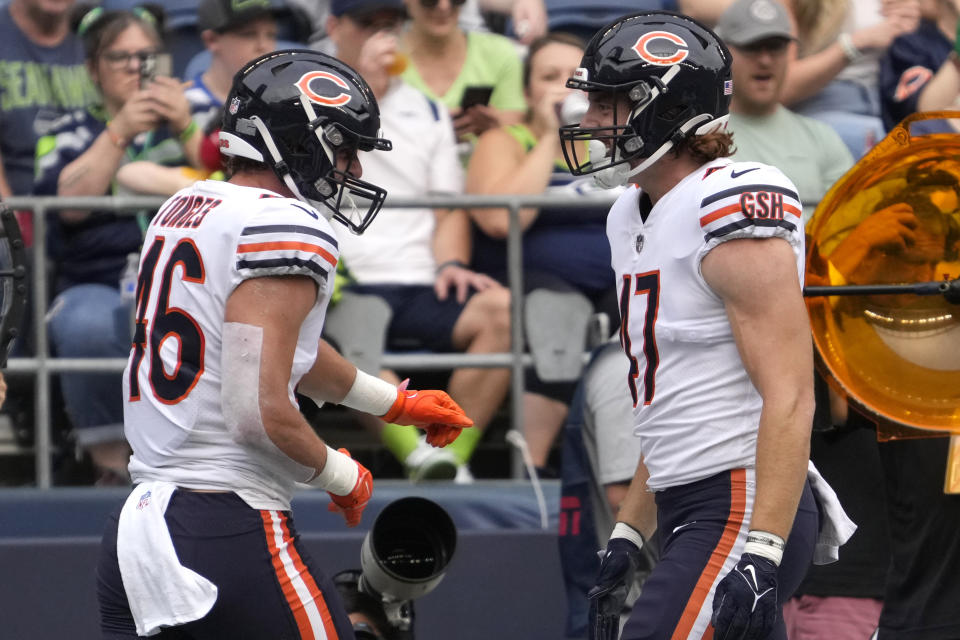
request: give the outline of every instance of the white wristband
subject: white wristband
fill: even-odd
[[[327,458],[323,469],[311,480],[307,484],[327,491],[333,494],[343,496],[349,494],[355,488],[359,475],[359,470],[356,462],[350,457],[332,448],[327,445]]]
[[[340,404],[375,416],[382,416],[386,414],[397,400],[397,386],[357,369],[356,377],[350,389]]]
[[[862,53],[856,46],[853,41],[852,36],[848,33],[841,33],[837,41],[843,51],[848,63],[852,63],[861,57]]]
[[[639,551],[642,547],[644,542],[640,533],[631,526],[623,522],[617,522],[609,539],[620,538],[624,538],[635,544]]]
[[[782,538],[775,534],[759,530],[755,531],[751,530],[748,534],[746,542],[744,546],[743,553],[749,553],[767,558],[772,561],[775,565],[779,566],[781,562],[785,546],[785,542]]]

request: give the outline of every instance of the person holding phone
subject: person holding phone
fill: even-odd
[[[387,206],[361,238],[352,233],[338,233],[341,261],[354,281],[352,289],[363,294],[378,295],[390,305],[393,313],[387,337],[390,350],[425,349],[438,352],[496,353],[509,350],[509,291],[488,277],[468,269],[470,240],[469,222],[464,211],[422,208],[394,209]],[[417,197],[426,194],[462,194],[464,173],[458,159],[450,115],[445,106],[407,84],[405,75],[396,75],[400,53],[397,36],[405,18],[403,0],[332,0],[326,28],[338,59],[356,68],[377,98],[384,132],[394,143],[390,153],[361,154],[365,174],[395,197]],[[385,429],[382,421],[359,417],[367,428],[380,432],[386,446],[403,463],[412,479],[471,479],[466,465],[485,428],[505,397],[509,383],[509,369],[458,369],[453,372],[446,389],[474,421],[474,429],[466,430],[452,445],[441,450],[428,445],[417,430],[394,425]],[[384,370],[381,377],[399,383],[393,372]]]
[[[74,112],[37,143],[35,193],[40,195],[99,196],[127,191],[117,172],[133,162],[172,166],[184,165],[189,140],[199,134],[190,117],[189,108],[178,79],[156,75],[142,86],[145,65],[155,65],[162,48],[160,10],[107,11],[101,8],[77,7],[72,23],[85,48],[87,69],[102,95],[102,105]],[[138,218],[106,211],[61,210],[51,228],[50,255],[55,265],[54,299],[48,321],[52,347],[59,357],[126,357],[130,343],[130,318],[118,288],[129,254],[139,251],[143,236]],[[61,376],[63,394],[79,446],[90,454],[101,484],[126,482],[127,446],[123,439],[119,374],[74,373]]]
[[[574,179],[563,157],[559,135],[562,108],[568,118],[576,116],[562,106],[579,98],[585,106],[586,97],[565,87],[567,78],[573,75],[584,52],[584,43],[578,37],[564,33],[550,33],[532,42],[522,72],[527,111],[523,122],[490,129],[480,137],[468,166],[467,192],[486,195],[560,193],[576,195],[593,186],[590,179]],[[619,316],[609,251],[605,230],[606,208],[585,206],[577,209],[522,209],[519,214],[523,232],[524,284],[527,290],[575,291],[585,294],[596,310],[605,312],[615,324]],[[562,425],[574,390],[574,383],[542,383],[531,369],[527,375],[523,429],[535,465],[549,476],[557,475],[546,468],[551,446]],[[507,285],[507,242],[509,215],[507,209],[475,209],[470,211],[473,227],[473,268]]]
[[[458,24],[458,17],[465,0],[404,0],[411,20],[400,46],[411,59],[402,76],[410,85],[422,91],[429,97],[443,103],[450,109],[457,138],[463,140],[479,135],[491,128],[520,121],[525,109],[521,79],[521,62],[512,43],[507,38],[495,34],[463,31]]]

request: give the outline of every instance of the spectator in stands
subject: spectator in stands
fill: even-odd
[[[4,42],[0,56],[0,140],[0,198],[31,194],[34,178],[34,156],[38,138],[46,134],[69,111],[87,108],[99,99],[86,71],[81,43],[70,29],[69,14],[73,1],[51,3],[40,0],[12,0],[0,9],[0,41]]]
[[[574,94],[564,85],[580,64],[584,43],[575,36],[553,32],[532,43],[522,71],[527,110],[524,122],[490,129],[480,137],[470,161],[467,178],[467,192],[479,194],[560,194],[577,195],[593,184],[589,178],[575,180],[568,169],[562,153],[558,131],[561,108],[566,97],[580,98],[582,94]],[[585,294],[596,310],[605,312],[615,322],[619,317],[609,246],[605,233],[606,206],[586,206],[575,209],[521,209],[520,224],[523,234],[523,281],[526,290],[576,291]],[[535,465],[544,470],[553,441],[562,426],[573,391],[574,383],[544,383],[531,372],[526,387],[523,430]],[[474,225],[473,268],[508,285],[506,240],[510,216],[506,209],[475,209],[469,212]]]
[[[354,291],[379,295],[390,305],[393,314],[387,338],[390,349],[412,348],[477,353],[509,351],[509,292],[490,278],[469,270],[469,222],[463,210],[395,209],[385,208],[361,239],[349,233],[339,233],[341,256],[355,283]],[[403,76],[391,75],[399,51],[397,33],[404,20],[403,0],[333,0],[327,30],[341,60],[357,69],[368,82],[380,104],[382,128],[394,144],[391,153],[362,155],[365,177],[385,187],[392,196],[416,197],[431,193],[459,194],[463,189],[462,171],[457,159],[451,120],[446,108],[409,85]],[[448,391],[473,419],[476,429],[464,431],[454,444],[442,450],[419,444],[417,431],[395,426],[382,432],[387,445],[416,477],[452,477],[461,467],[460,479],[468,478],[465,465],[485,428],[504,398],[509,382],[508,369],[456,369],[450,379]]]
[[[190,79],[192,84],[185,92],[198,126],[203,130],[214,120],[219,120],[222,108],[234,76],[247,62],[276,49],[278,32],[277,21],[279,10],[265,3],[235,3],[228,0],[202,0],[198,7],[198,23],[205,48],[211,54],[210,65],[206,70]]]
[[[84,45],[89,73],[103,94],[102,106],[73,112],[37,143],[37,194],[69,196],[111,194],[124,188],[117,171],[132,159],[179,166],[184,162],[185,145],[197,134],[179,80],[158,76],[141,89],[141,66],[153,60],[162,46],[159,31],[159,15],[145,9],[110,11],[79,8],[74,23]],[[51,254],[56,266],[55,298],[49,315],[51,345],[60,357],[124,357],[129,353],[132,310],[122,300],[118,285],[129,254],[138,252],[142,239],[141,225],[135,217],[100,211],[61,211],[51,235]],[[122,412],[119,374],[63,374],[62,390],[80,447],[89,452],[103,483],[124,481],[129,450],[122,436]]]
[[[465,31],[489,31],[487,21],[483,14],[491,15],[504,20],[508,15],[513,24],[513,32],[522,44],[528,44],[545,33],[547,28],[546,8],[543,0],[465,0],[459,14],[458,24]],[[308,22],[311,32],[307,39],[311,46],[325,52],[333,49],[325,30],[326,19],[329,14],[329,2],[314,0],[287,0],[288,4],[302,12]],[[491,29],[499,33],[501,29]]]
[[[788,49],[795,36],[787,10],[780,0],[736,0],[721,16],[715,31],[731,49],[732,58],[733,90],[728,127],[735,133],[736,149],[733,158],[739,161],[757,161],[779,167],[798,188],[803,206],[805,223],[812,216],[813,210],[828,190],[853,164],[852,156],[837,134],[823,122],[794,113],[782,104],[790,66]]]
[[[855,158],[859,158],[883,136],[878,95],[879,59],[895,37],[915,30],[919,16],[918,0],[851,0],[845,3],[837,3],[824,0],[793,0],[790,5],[798,30],[798,46],[790,52],[797,57],[789,71],[782,99],[784,103],[799,113],[819,119],[831,125],[845,142]]]
[[[148,167],[138,166],[136,188],[143,191],[149,190],[151,184],[160,185],[164,194],[176,189],[198,178],[222,178],[222,161],[219,152],[219,128],[224,102],[235,74],[247,62],[278,48],[278,21],[292,16],[291,11],[274,3],[262,2],[238,4],[227,0],[204,0],[197,8],[197,19],[205,49],[188,64],[187,71],[196,68],[185,91],[193,119],[202,134],[191,141],[199,145],[198,154],[203,166],[203,174],[186,177],[178,169],[155,165]]]
[[[737,0],[720,17],[716,31],[729,47],[732,57],[733,92],[728,128],[735,134],[737,148],[733,158],[739,161],[759,161],[779,167],[798,188],[806,223],[827,191],[854,164],[850,152],[836,132],[825,123],[792,112],[780,103],[789,67],[788,46],[796,36],[786,8],[777,0]],[[828,420],[811,436],[811,458],[836,491],[859,527],[856,535],[844,547],[838,563],[812,566],[793,599],[786,603],[784,614],[790,638],[829,637],[839,640],[855,640],[868,637],[878,622],[888,544],[886,526],[882,519],[883,498],[870,482],[880,477],[879,459],[866,431],[853,428],[842,433],[834,430],[829,420],[830,402],[824,381],[818,378],[818,421]]]
[[[400,47],[409,61],[403,73],[404,79],[412,86],[422,91],[430,98],[446,105],[451,111],[456,132],[459,140],[471,134],[478,135],[494,127],[519,121],[525,109],[521,79],[521,62],[511,41],[496,34],[463,31],[457,21],[464,0],[404,0],[411,20]],[[462,108],[462,101],[468,86],[492,89],[488,102]]]
[[[74,1],[11,0],[0,5],[0,104],[0,199],[32,194],[34,181],[34,158],[38,139],[47,134],[69,111],[86,108],[100,99],[85,67],[82,45],[70,28],[69,14]],[[8,408],[11,417],[26,416],[22,428],[32,430],[28,407],[32,405],[32,383],[25,380],[21,387],[15,375],[9,380],[14,388]],[[35,354],[33,343],[34,324],[26,317],[20,328],[20,336],[13,348],[14,355],[31,356]],[[17,215],[26,246],[31,247],[33,239],[33,219],[27,212]],[[32,260],[28,259],[27,268],[32,271]]]
[[[954,0],[921,0],[922,21],[916,31],[899,37],[894,41],[882,59],[880,68],[881,108],[885,128],[889,130],[904,118],[915,112],[955,108],[960,92],[960,60],[955,50],[960,4]],[[939,130],[948,130],[946,123],[940,122]],[[930,127],[931,123],[921,123],[917,126]]]
[[[875,414],[862,415],[842,401],[835,406],[831,423],[846,431],[866,427],[880,461],[879,484],[861,478],[870,492],[885,491],[885,516],[890,535],[890,550],[878,549],[875,555],[888,561],[884,587],[880,593],[879,638],[916,638],[946,640],[960,637],[960,583],[951,577],[960,573],[960,539],[956,534],[960,516],[960,496],[946,493],[944,474],[950,472],[951,439],[931,432],[908,429]],[[942,277],[937,266],[949,263],[956,255],[958,239],[956,216],[960,169],[948,150],[943,157],[911,162],[908,170],[889,174],[854,195],[828,219],[820,239],[831,270],[848,283],[924,282]],[[916,304],[916,296],[886,296],[871,298],[894,314],[898,308]],[[955,348],[940,349],[951,362],[956,363]],[[888,432],[878,445],[873,430]],[[886,440],[891,432],[897,433],[895,440]],[[936,330],[924,334],[929,341]],[[842,464],[848,464],[855,458],[844,458]],[[908,365],[911,359],[901,353]]]

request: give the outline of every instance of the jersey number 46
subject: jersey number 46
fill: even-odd
[[[143,359],[149,349],[149,383],[155,397],[164,404],[176,404],[188,395],[204,371],[204,335],[197,321],[183,310],[169,306],[170,290],[176,267],[181,266],[181,279],[186,282],[203,283],[205,279],[204,265],[198,249],[191,239],[181,239],[174,248],[162,269],[160,286],[153,315],[149,321],[146,317],[158,262],[165,242],[164,237],[157,237],[144,257],[139,276],[136,295],[137,307],[133,344],[133,354],[129,374],[130,401],[140,400],[141,386],[138,372]],[[172,338],[177,340],[176,361],[170,374],[164,366],[160,349],[165,341]]]

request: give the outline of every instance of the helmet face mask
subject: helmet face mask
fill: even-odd
[[[248,64],[236,74],[228,100],[221,131],[221,152],[262,162],[271,168],[297,198],[318,209],[328,218],[335,218],[356,234],[362,233],[374,219],[386,197],[386,190],[348,174],[358,151],[391,150],[391,142],[382,138],[378,105],[365,81],[348,66],[333,58],[311,50],[287,50],[264,55]],[[348,160],[344,168],[338,168],[338,158]]]
[[[587,92],[592,103],[611,102],[610,119],[593,126],[570,125],[559,129],[565,157],[574,176],[594,173],[601,186],[616,186],[650,166],[685,138],[718,129],[725,121],[732,92],[729,52],[715,34],[688,17],[668,12],[646,12],[624,17],[599,31],[587,46],[580,66],[566,87]]]

